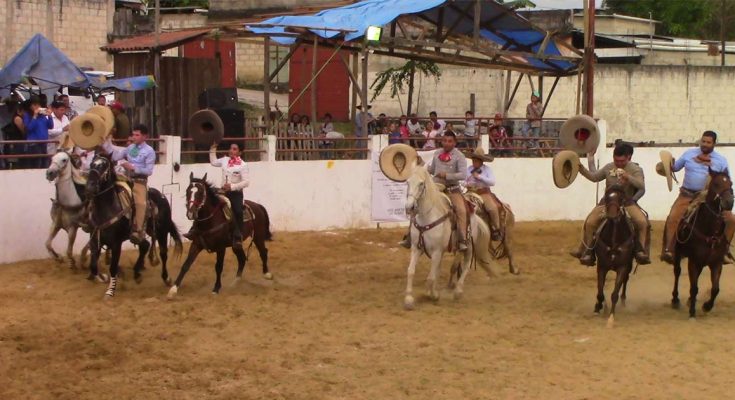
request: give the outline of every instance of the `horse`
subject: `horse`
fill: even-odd
[[[117,179],[111,158],[107,155],[98,154],[91,164],[85,193],[91,203],[90,222],[92,229],[90,245],[91,253],[90,272],[89,279],[99,278],[97,265],[102,246],[106,246],[111,249],[110,276],[108,287],[105,293],[106,299],[114,297],[116,292],[122,243],[130,238],[132,219],[132,194],[128,192],[127,205],[121,199],[127,190],[117,183]],[[149,209],[153,203],[156,209],[147,220],[147,232],[160,246],[159,254],[162,264],[161,278],[167,286],[171,284],[167,271],[168,245],[167,241],[170,234],[175,243],[174,254],[177,258],[182,252],[183,246],[178,230],[172,219],[171,209],[166,199],[157,189],[148,188]],[[145,238],[138,246],[139,255],[134,267],[134,279],[139,284],[142,280],[141,271],[144,267],[144,258],[152,244]]]
[[[614,316],[617,303],[619,299],[625,304],[628,279],[633,267],[636,233],[624,210],[625,204],[629,200],[623,187],[618,185],[613,185],[606,190],[604,197],[605,214],[606,219],[598,231],[593,247],[597,260],[597,301],[594,307],[594,313],[599,314],[605,302],[604,289],[606,278],[609,271],[616,271],[615,285],[611,295],[611,307],[608,319],[608,326],[612,327],[615,320]],[[622,295],[619,294],[622,287]]]
[[[679,225],[677,232],[677,240],[674,253],[674,285],[671,304],[673,308],[678,308],[680,304],[678,293],[679,278],[681,271],[681,262],[682,258],[688,258],[688,271],[690,283],[689,316],[693,319],[696,315],[696,299],[698,292],[698,279],[705,266],[710,267],[712,284],[710,299],[703,304],[703,312],[709,312],[713,308],[715,300],[719,292],[719,282],[725,257],[729,249],[729,244],[725,232],[725,222],[722,211],[732,211],[734,199],[731,180],[728,171],[716,172],[710,170],[710,182],[703,202],[697,206],[690,217]]]
[[[431,259],[431,266],[427,279],[428,296],[435,301],[439,299],[439,292],[437,288],[437,281],[443,254],[452,246],[453,231],[451,218],[452,210],[450,201],[439,189],[423,164],[415,165],[411,175],[407,180],[408,190],[405,208],[407,214],[411,216],[410,236],[411,240],[411,256],[407,271],[407,285],[404,300],[404,307],[408,310],[414,309],[415,301],[413,295],[413,278],[418,260],[423,253]],[[463,254],[455,251],[453,265],[461,265],[458,279],[454,288],[454,298],[458,300],[462,297],[465,280],[474,257],[490,275],[490,254],[486,243],[490,243],[490,227],[478,216],[472,212],[468,220],[470,232],[467,251]],[[450,274],[450,286],[454,275]]]
[[[79,174],[70,153],[64,150],[59,150],[52,158],[49,167],[46,171],[46,180],[55,182],[55,199],[52,199],[50,232],[45,245],[50,255],[58,262],[63,262],[62,257],[53,249],[52,242],[60,230],[66,231],[68,237],[66,254],[70,268],[76,269],[76,264],[73,254],[73,248],[78,228],[83,225],[85,218],[85,205],[84,186],[74,181],[75,175]],[[80,263],[84,264],[89,248],[89,242],[82,248]]]
[[[190,183],[186,190],[187,218],[193,222],[194,236],[188,254],[174,283],[168,293],[168,298],[172,299],[176,296],[186,274],[201,251],[216,252],[217,257],[215,265],[216,279],[212,294],[218,294],[221,288],[221,276],[223,269],[224,256],[227,248],[232,247],[233,252],[237,258],[238,264],[236,279],[241,279],[247,260],[247,256],[242,246],[233,246],[230,224],[234,222],[229,220],[225,213],[226,203],[218,194],[213,186],[207,180],[207,173],[202,179],[195,178],[191,172],[190,177]],[[252,236],[251,246],[255,245],[259,253],[262,263],[262,272],[265,279],[272,280],[274,276],[269,272],[268,263],[268,250],[264,242],[272,239],[269,216],[264,206],[251,201],[245,200],[245,206],[253,211],[253,218],[245,224],[241,231],[243,241]]]
[[[515,224],[515,217],[513,212],[509,205],[501,202],[494,194],[490,195],[495,198],[498,204],[500,217],[500,223],[502,234],[502,238],[497,245],[493,245],[492,239],[488,244],[490,252],[495,260],[508,259],[508,267],[511,274],[516,275],[520,275],[520,269],[515,266],[513,251],[513,240],[514,236],[513,232]],[[491,226],[490,216],[483,206],[483,198],[473,192],[469,192],[465,194],[466,199],[474,204],[478,214],[488,226]],[[452,271],[454,273],[460,273],[458,268]]]

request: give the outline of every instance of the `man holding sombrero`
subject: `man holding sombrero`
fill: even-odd
[[[466,187],[471,191],[479,195],[483,201],[483,207],[490,217],[492,232],[492,240],[496,241],[501,240],[500,217],[497,203],[491,193],[491,189],[495,184],[495,177],[490,167],[484,164],[487,162],[492,162],[495,158],[485,154],[483,147],[477,147],[473,153],[469,156],[472,161],[472,165],[468,167],[468,177],[466,181]]]
[[[645,214],[636,202],[645,194],[645,181],[643,171],[637,163],[631,162],[633,147],[627,144],[622,144],[615,147],[613,154],[613,162],[597,170],[594,163],[594,153],[589,153],[589,170],[580,164],[578,172],[593,182],[600,182],[604,180],[607,188],[614,185],[622,186],[627,194],[628,202],[625,206],[626,212],[635,225],[638,237],[638,246],[635,252],[636,261],[642,265],[650,264],[649,250],[650,246],[650,224]],[[593,266],[595,262],[592,243],[596,232],[605,219],[605,206],[601,203],[594,208],[585,221],[583,240],[578,250],[570,254],[578,259],[584,265]]]
[[[719,172],[728,171],[728,163],[726,158],[714,150],[717,138],[716,131],[705,131],[702,136],[699,147],[688,150],[678,159],[674,163],[669,152],[662,152],[662,162],[657,167],[657,171],[667,176],[669,186],[671,190],[671,173],[685,169],[684,178],[679,195],[672,206],[666,222],[663,251],[661,257],[662,261],[673,264],[674,259],[673,254],[676,241],[676,234],[680,222],[685,215],[691,203],[697,199],[707,187],[709,175],[709,171]],[[731,243],[735,229],[735,218],[731,211],[722,211],[726,224],[725,233],[727,240]]]

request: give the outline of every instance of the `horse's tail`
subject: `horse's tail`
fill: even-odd
[[[158,229],[166,229],[165,233],[171,236],[175,243],[174,250],[174,256],[176,259],[180,258],[183,252],[183,245],[181,237],[177,227],[172,218],[172,211],[167,199],[162,193],[155,189],[149,189],[149,194],[154,200],[158,208],[159,214],[159,222],[161,222]]]
[[[183,252],[183,245],[180,233],[176,225],[172,219],[169,219],[168,223],[169,229],[168,233],[174,241],[175,244],[174,249],[174,258],[179,259]]]
[[[264,240],[268,241],[272,241],[273,237],[273,235],[270,228],[270,220],[269,215],[267,210],[262,204],[258,204],[258,205],[261,209],[263,213],[265,221],[265,231],[266,231]]]
[[[488,244],[491,242],[491,232],[489,226],[478,216],[473,214],[470,219],[470,223],[473,227],[472,231],[473,235],[473,251],[477,262],[480,263],[482,268],[488,271],[490,270],[490,263],[492,259]]]

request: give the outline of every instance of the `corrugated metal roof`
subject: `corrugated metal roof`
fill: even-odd
[[[193,39],[211,32],[211,28],[204,28],[202,29],[166,32],[159,33],[159,44],[156,48],[155,41],[155,34],[149,34],[118,40],[106,46],[101,47],[101,50],[113,53],[136,51],[148,51],[157,49],[164,50],[178,46]]]

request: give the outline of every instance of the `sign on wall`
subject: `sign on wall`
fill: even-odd
[[[407,195],[407,183],[394,182],[387,178],[382,172],[379,165],[379,152],[371,152],[372,156],[372,187],[371,194],[372,198],[371,203],[371,219],[376,222],[399,222],[408,221],[405,211],[405,202]],[[426,151],[418,153],[427,164],[432,160],[433,155],[433,151]]]

